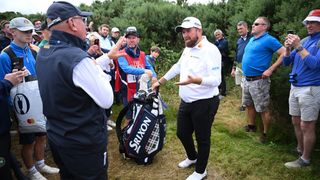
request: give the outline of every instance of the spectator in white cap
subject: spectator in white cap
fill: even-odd
[[[113,27],[111,30],[111,38],[114,43],[116,43],[118,40],[120,35],[120,31],[117,27]]]
[[[36,77],[35,64],[36,52],[32,49],[31,49],[29,44],[32,42],[32,34],[34,27],[31,21],[23,17],[18,17],[11,20],[9,27],[11,31],[13,36],[13,40],[8,48],[5,48],[3,53],[0,56],[0,79],[3,79],[4,76],[9,73],[13,70],[11,59],[18,57],[23,57],[23,63],[26,69],[30,72],[30,76]],[[46,132],[35,132],[31,133],[19,133],[19,140],[22,145],[21,153],[23,161],[28,171],[28,177],[33,180],[34,179],[47,179],[40,173],[47,173],[52,174],[60,172],[58,168],[51,167],[45,164],[44,157],[44,153],[46,141]],[[11,52],[13,52],[16,57],[13,57]]]
[[[197,180],[204,179],[207,175],[206,168],[209,156],[211,143],[210,141],[212,124],[219,105],[219,91],[218,87],[221,82],[221,55],[217,47],[208,41],[205,36],[202,36],[202,28],[200,20],[194,17],[188,17],[183,20],[182,24],[176,27],[176,32],[181,32],[186,46],[180,58],[160,80],[153,84],[153,89],[165,83],[180,73],[180,81],[174,84],[179,85],[179,94],[181,101],[178,112],[177,123],[177,135],[184,147],[187,155],[187,158],[179,163],[178,167],[183,168],[187,168],[195,163],[195,171],[186,180]],[[192,134],[195,133],[197,144],[197,149],[195,146]]]
[[[309,35],[301,41],[299,36],[295,34],[288,34],[285,41],[284,46],[286,47],[285,54],[283,58],[283,65],[292,66],[292,72],[289,74],[291,85],[289,100],[289,113],[292,117],[292,122],[297,140],[297,145],[296,149],[300,156],[297,160],[285,163],[286,168],[302,168],[300,167],[310,166],[311,156],[316,140],[316,122],[319,116],[320,104],[320,62],[319,64],[320,56],[320,9],[315,9],[310,12],[308,16],[304,19],[303,24],[305,25]]]

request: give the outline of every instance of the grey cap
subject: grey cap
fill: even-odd
[[[9,28],[12,29],[18,29],[20,31],[24,31],[33,30],[34,28],[34,26],[31,21],[23,17],[18,17],[16,18],[15,18],[10,21]]]

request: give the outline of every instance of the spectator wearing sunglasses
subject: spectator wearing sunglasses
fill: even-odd
[[[244,80],[244,85],[242,99],[242,103],[246,106],[247,112],[247,116],[249,121],[245,128],[246,132],[256,132],[256,127],[255,118],[257,112],[261,114],[262,122],[260,141],[261,143],[265,143],[267,140],[267,134],[269,127],[271,118],[269,108],[268,110],[270,95],[269,96],[270,84],[271,82],[269,78],[276,69],[282,62],[282,56],[285,50],[285,49],[278,40],[267,32],[270,27],[270,21],[265,17],[258,17],[254,22],[252,26],[252,32],[253,38],[251,38],[246,47],[244,53],[243,57],[242,62],[243,73],[245,77]],[[277,61],[270,66],[271,61],[274,53],[277,53],[278,55]]]

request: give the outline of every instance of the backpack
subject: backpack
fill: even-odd
[[[10,46],[7,46],[4,50],[3,48],[3,52],[7,53],[11,61],[11,64],[12,70],[14,66],[16,61],[15,60],[17,59],[17,55],[16,55]],[[31,48],[30,49],[35,60],[36,60],[37,54],[37,52]]]
[[[163,112],[159,94],[154,92],[150,88],[146,91],[141,89],[136,93],[135,93],[132,101],[126,106],[120,112],[116,122],[116,131],[119,142],[119,149],[120,153],[124,155],[125,158],[130,158],[134,160],[138,165],[145,164],[151,164],[155,155],[160,151],[161,151],[163,146],[166,132],[166,121]],[[122,129],[121,128],[122,121],[124,117],[129,109],[132,111],[132,118],[127,126]]]

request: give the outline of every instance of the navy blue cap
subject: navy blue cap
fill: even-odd
[[[52,22],[48,24],[48,28],[50,28],[55,25],[71,17],[76,16],[87,17],[92,15],[92,12],[88,12],[82,11],[81,10],[70,3],[63,1],[55,1],[57,2],[53,2],[53,4],[48,8],[47,12],[47,16]]]

